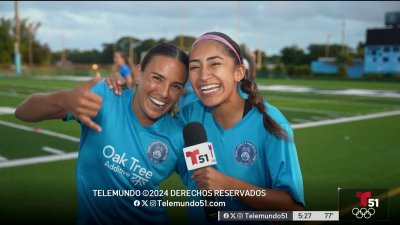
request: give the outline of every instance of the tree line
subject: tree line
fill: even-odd
[[[42,44],[34,37],[35,30],[39,29],[41,23],[32,23],[27,20],[29,19],[22,19],[20,22],[20,53],[22,56],[22,63],[31,64],[37,64],[41,65],[46,64],[50,64],[51,56],[51,51],[47,44]],[[13,20],[10,19],[0,18],[0,64],[12,64],[14,59],[14,27]]]
[[[48,65],[54,65],[62,60],[66,60],[75,64],[90,64],[94,63],[103,64],[112,64],[114,51],[122,51],[129,55],[129,50],[133,56],[132,62],[136,64],[140,62],[141,53],[148,51],[151,47],[160,42],[167,42],[172,43],[188,51],[195,38],[190,36],[178,36],[171,40],[159,39],[149,39],[141,40],[130,36],[122,37],[115,43],[106,43],[102,44],[102,50],[87,50],[67,49],[64,51],[58,51],[52,52],[46,44],[41,44],[36,38],[32,30],[33,24],[28,21],[28,19],[22,19],[20,25],[20,51],[23,64]],[[284,47],[279,54],[267,56],[265,52],[258,50],[255,51],[255,55],[261,55],[261,57],[256,57],[255,61],[262,60],[258,69],[262,71],[267,71],[268,64],[275,65],[275,69],[282,70],[286,70],[286,73],[296,73],[296,69],[301,73],[309,73],[311,62],[321,57],[329,56],[335,58],[336,62],[341,65],[347,65],[351,64],[354,58],[363,58],[363,53],[364,45],[361,41],[355,49],[337,44],[332,44],[328,45],[322,44],[310,44],[306,51],[295,45]],[[10,19],[0,18],[0,65],[8,65],[13,63],[14,47],[14,32],[13,21]],[[35,29],[40,29],[40,23],[36,23]]]

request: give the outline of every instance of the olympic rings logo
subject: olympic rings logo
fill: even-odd
[[[363,218],[368,219],[373,215],[375,214],[375,209],[373,208],[367,208],[369,209],[363,208],[353,208],[352,210],[352,214],[356,216],[358,219],[362,219]]]

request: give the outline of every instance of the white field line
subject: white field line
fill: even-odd
[[[78,156],[78,152],[71,152],[73,153],[68,153],[61,155],[56,155],[44,156],[27,158],[11,160],[3,162],[0,162],[0,168],[16,167],[17,166],[27,165],[43,163],[50,162],[65,160],[76,159]]]
[[[47,146],[43,146],[42,149],[43,151],[51,153],[56,155],[60,155],[65,154],[65,152],[61,150],[53,148]]]
[[[400,115],[400,110],[395,110],[397,111],[392,111],[372,114],[334,119],[296,124],[292,125],[292,129],[298,129],[328,125],[364,120],[397,115]],[[56,155],[37,157],[22,159],[11,160],[4,162],[0,162],[0,168],[10,167],[17,166],[42,163],[47,162],[52,162],[56,161],[74,159],[78,157],[78,152],[73,152],[60,155]],[[45,132],[39,132],[46,135],[55,136],[60,138],[74,141],[79,142],[79,138],[69,136],[56,133],[51,131]],[[0,124],[8,126],[33,132],[33,128],[3,121],[0,120]]]
[[[35,79],[44,80],[60,80],[77,81],[81,82],[83,81],[87,81],[93,78],[94,77],[86,76],[73,76],[64,75],[60,76],[38,76],[34,77]]]
[[[6,107],[0,107],[0,115],[7,114],[14,114],[15,110],[15,108],[4,106]]]
[[[376,103],[362,102],[350,102],[342,100],[336,100],[338,99],[333,100],[333,99],[326,98],[324,99],[301,99],[301,102],[306,103],[326,104],[332,105],[330,104],[336,104],[350,106],[360,106],[379,107],[377,108],[387,105],[385,104],[380,103],[374,102]],[[295,101],[299,101],[293,97],[278,96],[274,96],[274,99],[286,100]],[[268,101],[268,96],[267,99]]]
[[[75,137],[59,133],[43,129],[38,129],[27,126],[22,125],[9,122],[0,120],[0,125],[2,125],[10,127],[27,131],[31,132],[44,134],[50,136],[57,137],[62,139],[69,140],[75,142],[79,142],[80,140],[80,138]]]
[[[259,85],[259,90],[276,91],[288,92],[301,93],[314,93],[318,94],[339,95],[360,96],[375,97],[398,98],[400,98],[400,92],[396,91],[384,90],[362,89],[358,89],[354,88],[353,89],[327,90],[323,90],[310,87],[302,86],[280,85]]]
[[[5,157],[1,156],[0,156],[0,162],[5,161],[9,160]]]
[[[306,109],[302,108],[284,107],[279,107],[280,110],[290,111],[293,112],[310,113],[316,113],[330,115],[342,115],[346,114],[349,115],[349,113],[333,111],[324,110],[320,110]]]
[[[301,123],[312,122],[308,119],[296,118],[294,118],[292,119],[295,124],[299,123],[300,124]]]
[[[346,117],[335,119],[331,119],[327,120],[310,122],[292,125],[293,130],[294,129],[299,129],[313,127],[320,126],[337,124],[341,123],[345,123],[354,121],[358,121],[383,117],[393,116],[396,115],[400,115],[400,110],[394,110],[396,111],[391,111],[378,113],[363,115],[358,116]]]
[[[43,156],[40,157],[26,158],[11,160],[2,162],[0,160],[0,168],[19,166],[26,165],[57,161],[62,160],[74,159],[78,157],[78,152],[67,153],[60,155],[61,151],[57,150],[60,151],[57,155]],[[79,142],[80,140],[79,138],[51,131],[42,129],[39,130],[31,127],[13,123],[5,121],[0,120],[0,125],[2,125],[31,132],[38,133],[63,139],[75,142]],[[55,150],[45,146],[41,149],[47,151],[51,149],[55,155]]]

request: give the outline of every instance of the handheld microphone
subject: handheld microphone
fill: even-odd
[[[203,126],[198,122],[191,122],[183,127],[183,135],[186,147],[183,150],[184,156],[188,170],[198,169],[209,166],[217,164],[215,157],[214,151],[211,143],[207,141],[207,136]],[[218,219],[218,213],[219,207],[213,206],[205,206],[204,208],[205,212],[208,222],[215,221]],[[202,196],[202,200],[209,202],[216,202],[217,200],[215,196]]]

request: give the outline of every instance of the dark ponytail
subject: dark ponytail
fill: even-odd
[[[255,82],[248,79],[242,79],[241,84],[241,90],[247,94],[248,95],[248,99],[247,99],[250,103],[250,104],[255,106],[259,112],[263,114],[263,124],[266,129],[267,130],[271,133],[277,137],[285,139],[288,139],[288,136],[286,132],[279,125],[279,124],[274,121],[267,113],[267,108],[265,104],[264,105],[264,100],[261,94],[258,90],[257,84]]]
[[[257,108],[259,112],[263,115],[263,124],[266,130],[277,137],[284,139],[288,139],[288,135],[285,130],[281,128],[279,124],[270,117],[267,113],[267,107],[264,103],[264,100],[261,94],[258,90],[257,84],[253,81],[246,78],[241,80],[241,90],[248,95],[248,101]],[[208,34],[216,35],[223,38],[231,44],[242,59],[239,45],[234,41],[227,35],[223,33],[217,32],[209,32]],[[236,55],[229,47],[224,45],[226,50],[233,59],[236,65],[238,65],[241,63],[236,56]],[[248,72],[246,68],[246,74]],[[244,76],[247,77],[249,76]]]

